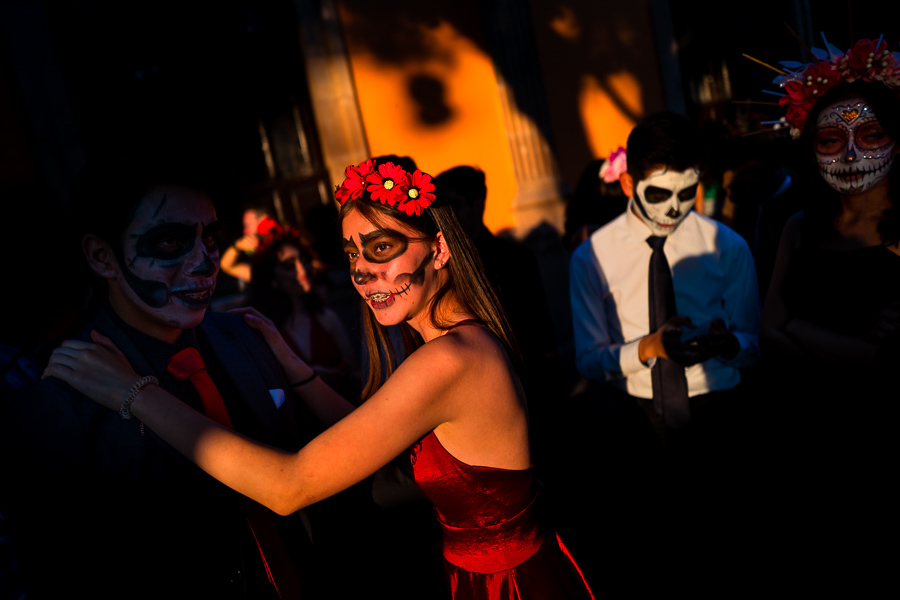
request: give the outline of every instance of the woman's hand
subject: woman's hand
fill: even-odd
[[[258,249],[259,241],[256,235],[247,235],[237,240],[234,244],[235,248],[247,254],[252,254]]]
[[[91,331],[90,336],[94,343],[77,340],[67,340],[54,350],[43,376],[47,377],[52,376],[61,379],[86,396],[113,410],[119,410],[131,387],[140,377],[131,366],[125,356],[110,339],[96,331]]]
[[[272,321],[251,307],[232,309],[230,312],[242,315],[246,323],[261,332],[265,340],[277,358],[289,380],[293,381],[305,379],[314,371],[292,351]]]

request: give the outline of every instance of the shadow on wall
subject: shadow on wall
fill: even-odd
[[[532,120],[555,148],[563,179],[573,186],[584,166],[595,158],[579,105],[579,100],[586,81],[595,81],[624,120],[637,121],[645,111],[659,110],[663,106],[655,48],[646,5],[642,3],[622,4],[614,7],[588,0],[569,1],[564,8],[559,3],[534,0],[530,4],[512,0],[489,2],[459,0],[454,2],[426,3],[398,0],[388,12],[377,4],[362,0],[343,0],[340,4],[353,18],[344,20],[345,35],[386,65],[411,66],[426,60],[453,61],[453,56],[427,43],[426,29],[449,23],[458,34],[466,37],[487,55],[494,57],[494,66],[512,90],[518,109]],[[410,93],[420,106],[420,120],[424,125],[438,126],[452,117],[439,86],[416,77],[410,83]],[[616,74],[630,73],[637,77],[639,98],[624,96],[622,88],[611,84]],[[498,60],[497,40],[514,37],[523,54],[514,60]],[[525,89],[516,87],[525,70],[530,83],[535,76],[541,81],[546,102],[535,101]]]

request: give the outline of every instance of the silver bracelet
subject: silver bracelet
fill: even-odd
[[[119,416],[123,419],[131,419],[132,417],[130,410],[130,407],[137,395],[146,385],[151,384],[158,385],[159,383],[157,377],[150,375],[138,379],[129,390],[128,397],[123,401],[122,406],[118,412]]]

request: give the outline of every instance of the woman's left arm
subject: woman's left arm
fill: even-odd
[[[285,452],[257,442],[219,425],[191,408],[157,385],[147,385],[137,395],[131,405],[132,414],[210,475],[237,491],[254,499],[280,514],[288,514],[349,487],[372,473],[408,448],[417,440],[442,423],[453,420],[452,408],[443,392],[459,378],[460,372],[450,366],[452,360],[443,360],[443,368],[434,369],[436,356],[426,356],[420,349],[408,358],[379,391],[359,408],[314,439],[297,453]],[[54,352],[44,376],[58,377],[113,411],[119,409],[129,389],[138,378],[124,356],[107,338],[92,331],[93,342],[68,341]]]

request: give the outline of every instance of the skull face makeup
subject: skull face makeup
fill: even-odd
[[[889,173],[894,160],[896,142],[882,127],[872,109],[860,97],[832,104],[821,112],[816,124],[815,151],[820,173],[828,185],[842,194],[857,194],[867,191],[881,182]]]
[[[344,251],[350,263],[352,280],[357,290],[372,310],[378,322],[384,325],[394,325],[417,318],[428,311],[422,311],[439,286],[437,271],[434,266],[435,258],[435,241],[409,237],[405,227],[398,222],[378,226],[365,219],[358,211],[354,210],[345,216],[342,223]]]
[[[215,240],[218,223],[212,203],[205,194],[188,188],[160,186],[146,195],[138,206],[134,218],[124,231],[120,248],[114,248],[118,266],[115,282],[111,282],[111,300],[117,313],[134,327],[151,335],[164,331],[168,332],[195,327],[202,321],[215,287],[219,255]]]
[[[699,176],[698,170],[693,168],[680,172],[662,168],[652,172],[635,186],[634,200],[637,207],[637,214],[656,236],[666,236],[675,230],[691,209],[696,199]]]

